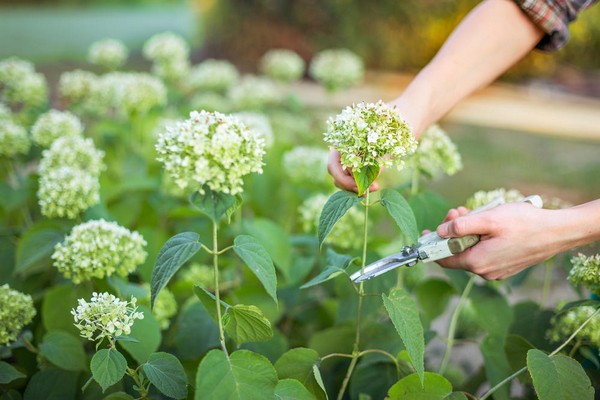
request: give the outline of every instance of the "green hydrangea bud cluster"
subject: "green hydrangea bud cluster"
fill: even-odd
[[[102,293],[98,293],[94,292],[89,303],[84,299],[79,299],[77,308],[71,310],[74,320],[74,324],[79,330],[81,336],[91,341],[97,341],[107,337],[112,343],[115,337],[130,335],[132,327],[136,319],[144,319],[143,313],[137,311],[136,298],[132,296],[130,301],[121,300],[113,295],[106,292]]]
[[[52,110],[40,115],[34,124],[31,129],[32,138],[34,142],[43,147],[49,147],[57,138],[65,136],[80,136],[83,131],[83,126],[78,117],[67,111]]]
[[[15,340],[24,327],[32,321],[36,313],[31,296],[10,288],[8,284],[0,285],[0,346],[4,346]]]
[[[312,60],[309,67],[309,75],[318,82],[325,86],[326,90],[333,91],[342,90],[362,82],[364,75],[364,65],[362,59],[357,55],[351,51],[346,49],[329,49],[317,53]]]
[[[147,254],[144,249],[146,242],[138,232],[133,232],[115,223],[101,219],[91,221],[75,226],[63,242],[56,245],[52,255],[53,265],[61,272],[64,277],[71,279],[75,284],[95,278],[100,279],[115,273],[121,276],[126,276],[135,270],[137,266],[145,262]]]
[[[509,189],[500,188],[489,191],[479,191],[473,194],[473,196],[466,201],[465,206],[470,209],[475,209],[485,205],[499,197],[503,197],[506,202],[514,202],[522,200],[525,196],[518,191],[514,189]]]
[[[580,253],[576,256],[571,258],[572,267],[569,273],[568,278],[570,282],[576,285],[581,283],[584,287],[591,288],[596,292],[599,292],[600,278],[600,254],[596,254],[589,257]]]
[[[417,144],[412,135],[410,128],[395,107],[391,107],[379,100],[377,103],[361,103],[347,107],[334,118],[330,118],[327,122],[327,130],[324,134],[324,140],[341,154],[341,162],[344,168],[360,169],[366,166],[389,166],[396,165],[401,168],[405,157],[411,154],[416,150]]]
[[[186,80],[186,84],[193,90],[211,91],[220,93],[224,93],[238,82],[240,78],[240,74],[236,67],[231,62],[224,60],[208,59],[193,67],[189,75]]]
[[[431,178],[434,178],[444,173],[451,176],[463,168],[461,157],[457,150],[456,146],[442,129],[437,125],[433,125],[424,132],[420,140],[417,148],[415,152],[410,158],[408,162],[422,173]]]
[[[2,100],[11,105],[27,107],[38,107],[44,105],[48,99],[48,85],[44,75],[35,71],[33,64],[15,57],[11,57],[0,62],[0,86],[2,89]]]
[[[351,249],[361,247],[363,239],[360,234],[364,229],[364,215],[358,208],[351,208],[335,225],[326,240],[326,243],[346,249]],[[323,208],[329,197],[320,193],[305,200],[299,207],[299,213],[303,231],[307,233],[317,233],[320,215]]]
[[[596,308],[592,306],[579,306],[571,309],[550,319],[552,326],[546,334],[546,337],[553,342],[562,342],[568,338],[589,318],[595,313]],[[600,347],[600,315],[596,315],[582,330],[577,333],[576,338],[584,341],[594,347]]]
[[[228,92],[228,97],[236,108],[241,110],[250,109],[252,110],[261,109],[276,103],[280,98],[280,94],[278,89],[274,82],[268,78],[251,75],[245,75],[237,85],[231,87]]]
[[[197,263],[193,263],[188,267],[182,270],[179,275],[179,280],[184,282],[188,282],[202,287],[210,290],[214,288],[214,268],[210,266]]]
[[[59,167],[45,171],[40,177],[39,182],[39,188],[37,193],[42,215],[51,218],[62,218],[75,219],[81,213],[99,202],[99,191],[100,187],[98,178],[82,170],[70,167]]]
[[[267,148],[271,147],[273,143],[274,139],[273,133],[272,129],[271,124],[267,116],[261,113],[255,112],[245,111],[231,114],[239,120],[245,125],[252,131],[259,135],[264,141]]]
[[[190,187],[204,194],[202,186],[207,185],[212,191],[235,194],[243,191],[243,176],[253,172],[262,173],[262,158],[264,154],[264,140],[258,135],[251,131],[234,117],[224,115],[217,112],[195,111],[190,114],[190,118],[166,129],[159,137],[156,146],[158,155],[157,160],[163,163],[165,170],[179,187],[184,188]]]
[[[283,166],[286,176],[292,182],[296,184],[313,185],[322,185],[330,182],[327,171],[328,152],[320,147],[299,146],[283,154]]]
[[[153,62],[153,73],[168,82],[177,82],[188,74],[190,70],[189,58],[190,50],[189,46],[184,39],[180,36],[170,32],[165,32],[153,36],[145,42],[143,49],[143,55]]]
[[[93,43],[89,48],[87,58],[90,63],[103,67],[109,70],[114,70],[124,65],[128,57],[128,49],[122,41],[114,39],[105,39]]]
[[[0,120],[0,157],[13,157],[19,154],[27,154],[31,146],[31,143],[26,129],[10,119],[3,120]]]
[[[278,81],[289,83],[300,79],[303,75],[306,67],[306,63],[298,54],[293,51],[285,49],[272,49],[263,55],[260,64],[260,69],[262,73]]]
[[[125,116],[138,115],[144,114],[154,108],[164,106],[167,102],[167,90],[161,80],[151,75],[144,73],[130,73],[115,72],[104,75],[101,80],[100,87],[101,99],[105,98],[108,103],[117,113]]]
[[[165,287],[163,287],[155,298],[154,306],[152,308],[152,313],[159,323],[161,329],[164,330],[169,328],[170,324],[170,318],[174,316],[177,312],[177,302],[173,293]],[[147,290],[148,296],[142,300],[140,300],[140,304],[150,306],[150,284],[143,284],[144,288]]]
[[[39,170],[42,175],[51,170],[63,167],[67,167],[80,170],[95,177],[99,177],[100,173],[106,168],[103,162],[104,152],[96,148],[91,138],[84,138],[80,136],[66,136],[61,137],[54,141],[50,147],[42,152],[42,158],[40,162]]]

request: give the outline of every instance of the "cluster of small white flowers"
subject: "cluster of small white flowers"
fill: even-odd
[[[34,66],[31,62],[14,57],[11,57],[0,61],[0,83],[7,85],[11,84],[17,81],[24,79],[26,76],[35,72]]]
[[[152,313],[159,323],[161,329],[164,330],[169,328],[170,324],[170,318],[176,314],[177,310],[177,302],[175,296],[167,287],[161,289],[155,299],[154,305],[152,308]],[[143,286],[147,291],[149,297],[140,300],[140,304],[150,306],[150,284],[144,284]]]
[[[586,287],[598,290],[598,286],[600,285],[600,254],[596,254],[589,257],[580,253],[576,256],[571,258],[572,268],[569,273],[568,278],[573,284],[581,284]]]
[[[104,152],[96,148],[91,138],[84,138],[80,136],[64,136],[54,141],[48,150],[43,150],[39,168],[40,173],[44,174],[48,171],[62,167],[67,167],[83,171],[93,176],[98,177],[105,168],[105,164],[103,162]]]
[[[102,293],[93,292],[90,302],[88,302],[84,299],[79,299],[77,308],[71,310],[74,320],[74,324],[79,330],[81,336],[89,340],[94,341],[102,340],[105,337],[112,341],[115,337],[129,335],[132,327],[136,319],[144,319],[143,313],[137,311],[136,298],[132,296],[130,301],[121,300],[113,295],[106,292]]]
[[[77,70],[62,73],[59,79],[58,90],[60,97],[72,108],[78,109],[85,113],[90,113],[94,115],[99,115],[103,113],[107,110],[108,104],[106,95],[103,96],[103,92],[100,77],[89,71]]]
[[[70,278],[75,284],[95,278],[101,279],[106,276],[110,276],[115,273],[121,276],[126,276],[135,270],[137,266],[145,262],[147,254],[144,249],[146,242],[138,232],[133,232],[115,223],[101,219],[91,221],[75,226],[63,242],[56,245],[52,256],[53,264],[66,278]]]
[[[363,237],[358,233],[364,231],[364,216],[358,208],[351,208],[335,225],[325,241],[341,248],[350,249],[359,247],[362,243]],[[317,194],[305,200],[299,207],[300,220],[304,232],[316,234],[322,209],[327,201],[329,197],[323,194]]]
[[[278,89],[274,82],[268,78],[251,75],[245,75],[238,84],[230,88],[227,95],[237,109],[260,109],[275,103],[280,99],[280,94]]]
[[[231,62],[224,60],[207,59],[192,68],[189,75],[186,79],[186,84],[190,86],[193,90],[203,90],[224,93],[239,81],[240,75],[236,67]]]
[[[157,160],[163,163],[166,171],[174,180],[177,185],[182,188],[190,187],[204,194],[202,186],[207,185],[212,191],[234,194],[242,192],[243,176],[253,172],[262,173],[262,158],[264,154],[264,140],[258,135],[251,131],[234,117],[224,115],[217,112],[195,111],[190,114],[190,118],[170,127],[159,136],[156,148],[158,155]]]
[[[285,172],[285,176],[292,182],[297,184],[320,185],[330,182],[328,178],[327,169],[328,152],[322,148],[305,146],[299,146],[283,154],[283,168]]]
[[[272,49],[263,55],[260,65],[261,72],[273,79],[284,82],[292,82],[301,78],[304,73],[306,65],[305,61],[296,53],[294,51],[286,49]]]
[[[310,63],[309,70],[310,75],[317,81],[324,85],[327,90],[334,91],[344,89],[357,84],[363,80],[364,76],[364,65],[360,57],[351,51],[346,49],[331,49],[322,51],[316,54]]]
[[[499,197],[504,198],[505,202],[514,202],[522,200],[525,196],[518,191],[519,190],[511,189],[507,190],[503,188],[500,188],[489,191],[479,191],[473,194],[473,196],[466,201],[465,206],[470,209],[475,209],[485,205]]]
[[[31,143],[25,128],[14,122],[11,119],[1,120],[0,127],[0,156],[13,157],[19,154],[27,154],[31,146]]]
[[[40,115],[34,124],[31,129],[32,138],[34,142],[43,147],[49,147],[54,141],[60,137],[73,136],[80,136],[83,131],[83,126],[78,117],[67,111],[52,110]]]
[[[168,62],[174,59],[183,59],[189,57],[190,50],[189,46],[184,39],[180,36],[171,32],[164,32],[150,37],[145,43],[143,47],[143,55],[148,59],[155,62]]]
[[[54,168],[44,171],[39,180],[39,188],[37,194],[42,215],[51,218],[62,218],[75,219],[81,213],[99,202],[99,193],[100,187],[98,177],[76,168],[64,166],[62,167]]]
[[[12,341],[16,340],[23,327],[31,322],[36,313],[31,296],[10,288],[8,284],[5,284],[0,287],[0,346],[8,345]]]
[[[41,106],[47,102],[48,98],[48,85],[45,77],[43,74],[35,72],[34,66],[29,62],[13,57],[0,61],[0,85],[3,89],[2,94],[3,99],[6,103],[16,105],[21,105],[25,107],[36,107]]]
[[[110,70],[114,70],[124,65],[128,57],[128,50],[126,46],[122,41],[114,39],[105,39],[93,43],[90,47],[88,53],[87,58],[90,63],[101,66]]]
[[[595,313],[596,308],[592,306],[579,306],[571,309],[562,314],[552,318],[551,322],[552,326],[546,334],[546,337],[553,342],[559,342],[563,341],[569,337],[589,318]],[[600,315],[595,315],[587,324],[576,336],[577,339],[581,339],[591,346],[596,347],[600,347]]]
[[[151,75],[144,73],[125,73],[115,72],[104,75],[101,80],[101,90],[111,106],[118,112],[126,116],[130,116],[134,114],[143,114],[156,107],[164,106],[167,101],[167,91],[165,86],[161,80]]]
[[[360,169],[366,166],[389,166],[396,165],[401,168],[403,164],[403,158],[415,151],[417,144],[412,135],[411,130],[397,110],[380,101],[376,103],[361,103],[347,107],[334,118],[330,118],[327,122],[327,130],[324,134],[324,140],[341,153],[341,162],[344,168]]]
[[[266,147],[268,148],[272,146],[274,139],[273,133],[272,129],[271,124],[267,116],[261,113],[247,111],[231,114],[239,120],[251,130],[258,134],[258,135],[264,139]]]
[[[431,178],[434,178],[444,173],[451,176],[463,168],[461,157],[457,150],[456,146],[442,129],[437,125],[433,125],[424,132],[420,140],[416,151],[407,161],[414,168],[418,168],[420,172]]]

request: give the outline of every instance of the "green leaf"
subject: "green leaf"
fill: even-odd
[[[179,359],[183,361],[197,359],[210,349],[219,346],[219,334],[217,325],[201,303],[197,302],[190,302],[185,305],[177,318],[176,327],[176,332],[174,338],[176,354]]]
[[[575,360],[569,357],[562,355],[556,355],[551,357],[539,350],[533,349],[528,351],[527,356],[527,366],[533,380],[534,387],[537,395],[540,400],[592,400],[594,397],[594,389],[582,366]]]
[[[316,400],[316,397],[312,394],[298,381],[294,379],[281,379],[277,384],[275,391],[275,400]]]
[[[120,381],[124,376],[127,365],[125,357],[115,349],[101,349],[93,355],[90,365],[91,372],[94,379],[102,388],[103,392],[109,387]]]
[[[194,288],[194,292],[197,297],[200,301],[208,313],[216,323],[218,320],[217,313],[215,305],[216,299],[214,295],[205,289],[201,287],[196,285]],[[222,300],[220,301],[222,308],[221,310],[223,315],[226,309],[231,306]]]
[[[266,358],[258,354],[245,350],[234,351],[229,358],[220,350],[212,350],[202,360],[197,370],[195,400],[261,400],[274,398],[276,385],[278,381],[276,371]]]
[[[313,365],[313,373],[315,377],[315,379],[325,396],[325,400],[328,400],[328,398],[323,380],[319,369],[317,365]]]
[[[369,165],[359,169],[353,169],[353,176],[357,185],[358,191],[358,196],[362,196],[368,189],[371,184],[376,180],[379,174],[380,170],[379,165]]]
[[[321,246],[329,233],[330,233],[334,226],[345,214],[349,209],[362,201],[362,199],[353,193],[345,191],[338,191],[329,198],[325,204],[319,218],[318,232],[319,246]]]
[[[34,374],[28,383],[23,396],[23,400],[42,400],[75,399],[77,390],[77,380],[80,373],[53,368],[46,368]]]
[[[190,204],[206,215],[216,224],[217,224],[222,217],[226,215],[230,217],[241,204],[241,197],[237,197],[226,193],[212,191],[205,185],[203,188],[205,192],[204,196],[198,192],[196,192],[190,196]]]
[[[165,395],[177,399],[186,398],[188,393],[187,386],[187,379],[185,371],[182,365],[176,357],[170,354],[162,352],[152,354],[142,368],[149,381],[161,392]]]
[[[39,271],[50,265],[50,257],[54,250],[55,246],[63,240],[67,231],[70,227],[55,221],[41,221],[30,227],[20,239],[17,245],[15,274],[25,274]]]
[[[404,377],[391,387],[388,394],[390,400],[443,400],[452,393],[452,387],[449,381],[441,375],[429,372],[425,372],[423,381],[416,373]]]
[[[444,280],[436,278],[432,278],[419,283],[415,290],[417,301],[424,313],[429,320],[433,320],[442,314],[447,308],[449,301],[456,292],[453,286]]]
[[[516,371],[526,366],[527,352],[535,347],[523,337],[516,335],[508,335],[505,340],[504,347],[504,351],[509,364],[512,371]],[[521,374],[518,378],[523,383],[531,383],[531,380],[528,374]]]
[[[361,358],[361,362],[356,367],[350,381],[350,386],[349,390],[350,398],[357,399],[362,395],[370,396],[371,399],[385,399],[389,388],[395,384],[402,375],[399,376],[398,372],[394,363],[389,362],[389,358],[383,362],[370,362],[374,357]]]
[[[319,364],[320,360],[319,354],[314,350],[306,348],[295,348],[286,352],[279,358],[275,364],[275,368],[280,379],[295,379],[308,389],[308,391],[318,398],[323,400],[326,396],[315,375],[313,367]]]
[[[410,359],[422,383],[424,378],[424,332],[416,305],[407,292],[402,289],[393,289],[389,297],[382,293],[384,305],[390,317],[404,344]]]
[[[481,328],[492,334],[499,336],[506,336],[513,320],[513,311],[504,296],[495,290],[487,286],[475,286],[470,296],[476,315],[477,320]]]
[[[83,345],[80,339],[64,331],[56,330],[46,333],[39,347],[40,354],[56,366],[69,371],[83,371],[87,370],[87,360]]]
[[[487,379],[491,386],[493,387],[502,381],[513,372],[511,369],[504,351],[504,336],[489,334],[483,341],[480,346],[481,352],[483,356]],[[510,385],[504,385],[494,392],[494,400],[509,400]]]
[[[144,318],[136,320],[131,329],[130,337],[137,340],[137,342],[129,341],[118,341],[119,345],[125,350],[140,364],[146,362],[151,354],[158,350],[162,339],[160,325],[152,313],[150,309],[144,306],[139,306],[138,311],[144,313]]]
[[[103,398],[102,400],[135,400],[134,397],[124,392],[116,392],[108,395]]]
[[[26,377],[26,375],[22,373],[15,368],[11,365],[5,362],[0,361],[0,384],[7,384],[15,380]]]
[[[330,249],[327,249],[327,265],[325,269],[311,280],[300,287],[300,289],[303,289],[314,286],[334,278],[341,274],[345,273],[345,269],[359,259],[348,255],[339,254]]]
[[[381,203],[386,209],[390,215],[394,220],[404,235],[405,235],[410,239],[412,243],[416,243],[419,236],[416,219],[414,214],[409,204],[400,193],[392,189],[383,189],[381,192]]]
[[[66,285],[55,286],[48,289],[44,296],[41,315],[43,324],[47,331],[58,330],[66,331],[75,335],[80,335],[77,329],[74,325],[73,317],[70,313],[71,309],[76,308],[78,296],[72,284],[64,284]]]
[[[201,247],[198,234],[193,232],[184,232],[176,235],[172,237],[164,244],[159,253],[152,273],[151,286],[151,306],[153,307],[156,297],[160,291],[169,281],[182,265],[190,259]]]
[[[259,308],[251,305],[243,305],[239,304],[228,308],[226,313],[223,318],[225,330],[230,337],[238,343],[238,345],[248,342],[265,341],[273,337],[273,333],[270,322],[263,314]]]
[[[414,213],[417,223],[419,232],[425,229],[434,230],[442,222],[450,208],[451,208],[448,202],[435,193],[427,191],[410,197],[409,203]]]
[[[251,236],[247,235],[239,235],[234,240],[234,244],[233,249],[260,281],[267,292],[277,304],[277,296],[276,292],[277,284],[277,279],[274,265],[269,254],[259,242]]]
[[[468,399],[464,393],[462,392],[453,392],[444,398],[444,400],[468,400]]]
[[[243,226],[244,232],[255,238],[269,253],[275,265],[286,279],[286,281],[290,279],[290,274],[292,251],[292,246],[289,237],[286,233],[279,225],[272,221],[264,218],[257,218],[250,220],[244,220]]]

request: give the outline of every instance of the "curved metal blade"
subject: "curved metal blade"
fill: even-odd
[[[370,264],[364,268],[364,273],[360,270],[350,276],[351,280],[358,283],[379,275],[401,266],[413,266],[419,261],[418,250],[414,247],[405,246],[401,252],[381,259]]]

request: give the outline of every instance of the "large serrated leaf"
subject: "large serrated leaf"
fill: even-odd
[[[206,215],[216,224],[217,224],[222,217],[227,215],[229,218],[242,203],[241,197],[237,196],[238,197],[225,193],[212,191],[206,186],[204,186],[204,194],[196,192],[190,196],[190,204]]]
[[[53,364],[62,369],[73,371],[85,371],[87,368],[86,363],[87,361],[85,351],[80,339],[64,331],[55,330],[45,334],[42,342],[39,346],[39,350],[40,354]]]
[[[400,193],[392,189],[383,189],[381,192],[381,203],[392,217],[404,235],[406,235],[414,244],[418,239],[418,230],[415,216],[409,204]]]
[[[234,244],[233,249],[260,281],[269,295],[271,296],[276,303],[278,302],[276,293],[277,283],[277,279],[274,265],[269,254],[259,242],[251,236],[247,235],[239,235],[234,240]]]
[[[424,379],[420,379],[417,373],[404,377],[391,387],[388,393],[388,400],[443,400],[452,394],[452,386],[448,380],[442,376],[431,372],[424,372]]]
[[[314,286],[334,278],[345,273],[346,268],[359,259],[348,255],[339,254],[330,249],[327,249],[327,255],[326,260],[327,264],[326,268],[308,282],[299,288],[303,289]]]
[[[357,185],[358,195],[361,196],[366,192],[371,184],[376,180],[378,176],[381,168],[377,165],[369,165],[359,169],[353,169],[353,176]]]
[[[41,370],[35,373],[29,381],[26,388],[23,396],[23,400],[42,400],[75,399],[77,394],[77,381],[79,373],[71,371],[67,371],[50,367]],[[19,399],[22,397],[11,397],[14,399]]]
[[[275,265],[284,277],[289,280],[291,273],[292,247],[289,236],[286,233],[279,225],[272,221],[264,218],[257,218],[250,220],[245,220],[243,224],[244,232],[255,238],[269,253]]]
[[[415,293],[418,303],[426,316],[431,320],[432,320],[441,315],[446,309],[450,300],[456,291],[452,285],[445,280],[435,278],[431,278],[419,283],[415,290]]]
[[[152,354],[142,368],[149,381],[161,392],[166,396],[177,399],[182,399],[187,397],[187,379],[185,371],[182,365],[176,357],[170,354],[162,352]]]
[[[259,308],[251,305],[243,305],[239,304],[228,308],[226,313],[223,318],[225,330],[230,337],[236,341],[238,345],[249,342],[265,341],[273,338],[273,331],[270,322],[263,314]]]
[[[0,384],[7,384],[15,380],[26,377],[26,375],[19,371],[11,365],[3,361],[0,361]]]
[[[275,395],[275,389],[278,381],[276,371],[268,360],[264,356],[245,350],[239,350],[232,353],[229,358],[220,350],[211,350],[202,360],[197,370],[195,400],[255,400],[272,399]]]
[[[324,391],[321,387],[315,375],[313,367],[317,365],[320,361],[320,356],[315,350],[307,348],[295,348],[286,352],[279,358],[275,364],[275,368],[280,379],[294,379],[300,382],[315,396],[320,399],[324,399],[326,396]]]
[[[489,334],[483,341],[480,346],[481,353],[483,356],[487,380],[492,387],[496,385],[502,381],[513,372],[511,369],[504,350],[504,336]],[[510,385],[505,385],[494,391],[494,400],[509,400]]]
[[[482,328],[491,334],[498,336],[506,336],[514,317],[513,311],[504,296],[497,291],[487,286],[475,286],[470,297],[476,313],[477,320]]]
[[[169,281],[182,265],[192,257],[201,247],[198,234],[193,232],[183,232],[172,237],[164,244],[159,253],[152,273],[151,286],[151,306],[153,306],[157,296],[160,291]]]
[[[318,232],[319,246],[321,246],[329,233],[330,233],[334,226],[345,214],[349,209],[362,201],[363,200],[354,193],[343,191],[338,191],[329,198],[325,204],[319,218]]]
[[[50,264],[50,257],[53,252],[56,245],[63,240],[71,225],[57,222],[58,221],[41,221],[30,227],[20,239],[17,246],[15,274],[26,274],[39,271]]]
[[[316,397],[312,394],[298,381],[294,379],[281,379],[277,384],[275,391],[275,400],[316,400]]]
[[[390,292],[389,297],[382,293],[384,305],[390,317],[404,344],[412,363],[422,383],[424,378],[424,348],[425,344],[423,328],[419,317],[419,313],[415,303],[410,297],[407,292],[402,289],[395,289]]]
[[[124,376],[127,365],[125,357],[115,349],[101,349],[93,355],[90,365],[91,372],[94,379],[102,388],[103,392],[109,387],[120,381]]]

